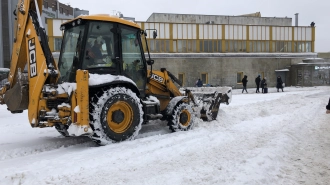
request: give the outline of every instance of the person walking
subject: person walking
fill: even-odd
[[[279,77],[278,75],[277,79],[277,83],[276,88],[277,86],[277,92],[279,92],[279,89],[282,89],[282,92],[284,92],[283,89],[283,82],[280,75]]]
[[[326,114],[330,114],[330,97],[328,103],[326,106]]]
[[[258,76],[255,80],[255,81],[257,88],[256,89],[256,93],[260,93],[259,88],[261,80],[261,78],[259,74]]]
[[[264,89],[267,88],[266,77],[265,77],[261,80],[261,84],[260,84],[262,89],[262,93],[264,93]]]
[[[247,79],[247,75],[244,75],[244,78],[242,79],[243,87],[242,93],[243,93],[245,89],[246,93],[248,93],[246,87],[248,80]]]

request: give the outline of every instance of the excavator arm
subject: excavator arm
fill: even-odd
[[[57,67],[50,50],[48,44],[47,36],[40,17],[40,13],[43,0],[20,0],[13,15],[16,15],[14,39],[11,61],[10,71],[8,77],[9,84],[2,88],[0,94],[0,103],[7,105],[9,110],[14,113],[22,112],[24,110],[28,108],[29,110],[29,117],[30,123],[34,123],[38,118],[38,110],[40,97],[44,84],[56,84],[59,75],[58,72]],[[29,73],[27,75],[23,73],[26,68]]]

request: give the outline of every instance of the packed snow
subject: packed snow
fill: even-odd
[[[109,83],[115,81],[124,81],[129,82],[133,84],[135,84],[135,82],[128,78],[124,76],[116,76],[108,74],[104,75],[96,74],[91,74],[90,72],[89,84],[90,86],[94,86],[99,85],[105,83]]]
[[[27,111],[20,114],[10,114],[4,105],[0,105],[0,184],[8,185],[13,184],[94,184],[163,185],[190,184],[246,184],[250,185],[279,184],[330,184],[330,114],[325,114],[325,108],[330,96],[330,87],[286,87],[283,92],[276,92],[276,88],[270,88],[267,94],[255,93],[255,89],[248,89],[249,94],[242,94],[241,89],[233,89],[232,102],[228,105],[221,104],[217,120],[209,122],[204,122],[197,118],[194,128],[190,131],[170,133],[164,121],[155,121],[143,126],[139,134],[135,140],[110,144],[106,146],[99,147],[86,137],[63,137],[53,128],[31,128],[28,122]]]

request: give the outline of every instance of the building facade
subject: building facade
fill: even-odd
[[[315,40],[315,27],[305,26],[292,26],[292,18],[274,18],[246,16],[227,16],[205,15],[169,14],[153,13],[146,22],[137,22],[144,30],[152,29],[156,29],[158,33],[158,37],[152,40],[152,30],[148,31],[148,40],[151,52],[158,53],[249,53],[295,53],[314,52]]]
[[[304,58],[316,58],[315,48],[315,27],[307,26],[292,26],[292,18],[279,18],[261,17],[260,13],[247,16],[194,15],[180,14],[167,14],[153,13],[146,22],[138,22],[142,29],[147,30],[147,36],[149,48],[155,61],[155,69],[165,67],[174,74],[187,86],[194,86],[196,79],[201,78],[204,84],[208,84],[220,86],[231,86],[235,88],[242,88],[241,80],[245,74],[249,77],[248,87],[255,87],[254,79],[259,75],[263,77],[267,77],[269,87],[276,85],[276,78],[279,74],[287,85],[299,85],[295,73],[290,72],[296,68],[290,66],[301,63]],[[153,40],[152,35],[153,28],[157,30],[158,37]]]

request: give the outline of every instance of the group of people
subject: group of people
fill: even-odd
[[[268,92],[267,83],[266,77],[264,77],[261,81],[261,77],[262,76],[258,75],[255,80],[256,86],[256,93],[260,93],[259,89],[261,86],[262,92],[262,93],[266,93]],[[277,79],[277,83],[276,88],[278,93],[280,88],[281,89],[283,93],[283,87],[284,89],[282,78],[281,80],[281,76],[278,76]],[[248,93],[246,88],[248,80],[247,79],[247,75],[244,75],[244,79],[243,77],[242,82],[243,86],[242,93],[244,93],[244,89],[246,93]]]

